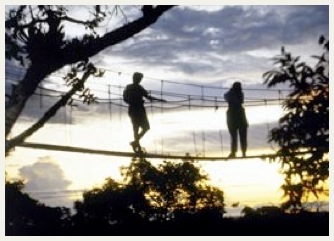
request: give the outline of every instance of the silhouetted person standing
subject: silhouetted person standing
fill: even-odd
[[[140,83],[143,77],[143,73],[135,72],[133,75],[133,83],[126,86],[126,87],[123,93],[123,100],[129,104],[128,113],[131,120],[133,126],[134,140],[130,144],[133,148],[135,152],[141,151],[140,143],[139,142],[140,140],[150,128],[150,127],[146,112],[144,105],[144,97],[151,101],[156,100],[165,102],[165,100],[153,97],[140,85]]]
[[[235,157],[237,151],[238,133],[239,135],[241,148],[242,152],[242,156],[245,157],[247,149],[247,132],[248,124],[246,116],[245,111],[242,105],[244,101],[244,96],[242,91],[241,82],[235,82],[230,90],[226,93],[224,95],[225,100],[228,102],[227,119],[227,124],[228,128],[231,138],[231,151],[228,157]]]

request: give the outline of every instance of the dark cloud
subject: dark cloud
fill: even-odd
[[[133,38],[104,53],[124,57],[129,64],[137,62],[147,66],[158,66],[181,71],[187,74],[213,72],[220,64],[226,70],[230,69],[244,59],[248,62],[248,66],[255,67],[264,62],[263,58],[246,56],[247,51],[259,49],[273,49],[278,51],[282,45],[297,44],[301,45],[309,41],[316,43],[317,39],[321,34],[328,35],[329,10],[328,6],[227,6],[220,10],[212,11],[196,10],[184,7],[176,7],[166,13],[149,29],[145,30]],[[229,57],[225,60],[215,56],[217,55]]]

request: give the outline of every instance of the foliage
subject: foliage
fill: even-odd
[[[31,234],[40,235],[53,235],[62,233],[67,225],[71,214],[67,208],[59,207],[55,208],[47,207],[22,192],[24,185],[22,181],[12,182],[6,181],[5,188],[5,206],[6,214],[5,212],[6,226],[6,235],[33,235]]]
[[[78,211],[73,220],[77,220],[76,224],[80,226],[94,225],[103,228],[113,227],[115,229],[120,226],[134,226],[138,228],[152,223],[165,223],[172,222],[188,215],[193,215],[201,213],[207,213],[211,209],[211,214],[215,213],[220,215],[221,219],[224,212],[224,203],[223,192],[204,183],[207,179],[194,165],[188,162],[176,163],[165,162],[157,167],[154,166],[144,159],[136,159],[135,157],[129,167],[123,168],[124,184],[120,184],[111,179],[107,179],[102,188],[98,188],[85,192],[83,196],[83,201],[77,201],[74,208]]]
[[[136,188],[127,188],[129,184],[120,184],[108,178],[103,186],[86,192],[84,196],[84,202],[76,202],[78,213],[70,216],[68,209],[46,207],[22,192],[23,182],[6,182],[6,236],[34,236],[47,235],[51,236],[88,235],[100,236],[113,235],[131,236],[138,235],[158,235],[162,236],[183,235],[191,236],[198,235],[204,236],[239,235],[255,235],[259,236],[268,235],[312,235],[329,235],[329,213],[315,213],[305,212],[295,215],[285,213],[282,209],[275,207],[265,207],[254,209],[248,207],[244,208],[245,217],[235,218],[223,218],[218,208],[203,207],[195,213],[182,210],[176,211],[173,218],[165,221],[156,219],[148,221],[146,217],[140,215],[150,210],[154,211],[154,207],[147,202],[147,198],[143,197],[142,190],[136,191]],[[147,169],[147,175],[153,167],[144,161],[141,169]],[[145,212],[138,213],[140,205],[143,211],[147,207]],[[145,185],[138,180],[137,187]],[[136,208],[131,204],[136,204]]]
[[[157,215],[156,211],[159,211],[162,217],[167,217],[171,218],[175,212],[180,211],[192,213],[196,212],[204,208],[218,208],[222,213],[224,210],[224,200],[222,191],[207,184],[208,177],[200,173],[200,170],[191,163],[185,161],[178,163],[169,162],[165,161],[156,168],[151,164],[145,160],[134,160],[128,168],[124,170],[125,181],[128,186],[135,187],[143,190],[143,192],[150,205],[155,208],[155,215]]]
[[[19,61],[21,65],[26,65],[46,58],[45,54],[51,59],[67,45],[73,43],[82,44],[91,39],[98,37],[96,33],[96,29],[103,21],[107,16],[107,8],[101,8],[101,6],[96,6],[90,10],[92,11],[90,20],[75,19],[70,16],[68,7],[60,5],[40,5],[36,6],[26,5],[22,5],[18,7],[10,9],[7,15],[6,22],[6,59],[15,59]],[[89,30],[90,33],[86,33],[81,40],[78,38],[74,38],[73,40],[65,39],[64,22],[70,22],[85,26],[85,28]]]
[[[264,216],[269,217],[277,217],[283,215],[284,215],[284,210],[281,208],[273,206],[265,206],[258,208],[254,209],[250,207],[246,206],[247,207],[244,207],[242,211],[241,211],[245,218],[251,218]]]
[[[267,72],[263,75],[265,80],[264,82],[269,88],[281,84],[288,83],[292,90],[287,99],[283,103],[283,107],[286,112],[284,116],[279,119],[279,127],[272,129],[269,134],[269,141],[278,143],[277,160],[282,163],[282,169],[285,176],[285,183],[282,188],[288,201],[283,205],[285,209],[292,208],[295,212],[302,207],[302,203],[307,200],[310,193],[316,196],[327,193],[324,183],[329,178],[329,162],[328,158],[329,144],[329,60],[328,51],[329,53],[329,42],[322,35],[319,40],[319,44],[323,47],[324,53],[320,56],[312,56],[319,61],[314,67],[311,67],[304,62],[300,62],[300,57],[294,57],[282,47],[281,55],[274,58],[279,66],[279,69]],[[305,152],[305,154],[296,154]]]

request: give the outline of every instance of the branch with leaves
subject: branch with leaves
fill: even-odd
[[[276,64],[280,65],[278,69],[266,72],[263,76],[265,80],[264,82],[269,88],[281,84],[289,84],[292,90],[287,99],[283,103],[286,114],[279,119],[279,126],[271,130],[269,134],[269,141],[278,143],[279,147],[276,160],[282,164],[282,171],[285,176],[285,184],[281,186],[288,201],[283,205],[285,209],[293,208],[291,210],[297,211],[303,208],[303,204],[312,193],[315,197],[326,193],[325,183],[329,176],[329,162],[328,158],[329,146],[329,62],[328,54],[329,50],[329,42],[322,35],[319,40],[319,44],[323,47],[324,53],[320,56],[311,56],[319,60],[313,68],[304,62],[300,62],[300,57],[294,57],[282,47],[280,55],[274,58]],[[301,151],[306,151],[311,154],[298,157],[293,154]]]
[[[70,73],[67,74],[64,78],[68,85],[72,85],[72,87],[66,94],[62,96],[60,100],[58,101],[47,111],[44,114],[37,122],[17,136],[7,141],[6,146],[5,152],[6,156],[12,148],[20,144],[39,129],[43,127],[46,123],[48,121],[57,113],[59,109],[67,104],[71,105],[72,101],[72,97],[75,93],[79,92],[83,93],[79,96],[83,99],[83,103],[89,104],[94,103],[96,99],[93,94],[91,94],[88,88],[85,88],[85,83],[90,76],[101,77],[103,76],[104,71],[98,69],[91,63],[87,63],[81,62],[76,66],[72,68]],[[77,77],[79,71],[84,71],[82,78]]]

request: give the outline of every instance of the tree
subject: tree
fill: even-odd
[[[48,207],[29,197],[29,195],[23,193],[22,190],[24,186],[23,182],[21,181],[12,182],[6,181],[5,188],[5,207],[6,213],[5,217],[6,221],[6,235],[60,235],[65,232],[68,226],[70,217],[70,213],[69,209],[62,207],[58,207],[54,208]]]
[[[285,176],[285,182],[282,188],[288,200],[283,206],[287,209],[292,208],[296,211],[302,208],[302,204],[311,193],[316,197],[320,194],[324,194],[329,193],[324,184],[329,176],[329,162],[328,158],[329,144],[329,51],[329,42],[322,35],[319,40],[319,44],[323,47],[324,53],[320,56],[312,56],[319,61],[314,67],[311,67],[304,62],[300,62],[300,57],[294,57],[282,47],[281,55],[274,58],[280,69],[268,71],[263,75],[268,88],[281,84],[287,83],[293,88],[286,101],[283,102],[283,107],[286,112],[284,116],[279,119],[279,127],[272,129],[269,134],[269,141],[276,142],[279,146],[276,160],[282,163],[282,169]],[[296,154],[304,151],[304,154]]]
[[[93,68],[92,63],[89,63],[89,58],[99,53],[108,47],[119,43],[133,36],[156,22],[162,14],[173,7],[168,5],[158,6],[141,6],[142,16],[137,19],[111,31],[104,33],[101,37],[96,30],[102,23],[103,25],[108,15],[110,18],[119,7],[115,7],[115,11],[108,11],[108,7],[104,7],[99,5],[91,6],[89,11],[92,13],[91,19],[85,20],[71,17],[68,7],[57,5],[39,5],[37,6],[23,5],[12,8],[6,13],[5,30],[5,49],[6,59],[18,61],[22,66],[26,66],[27,70],[24,77],[13,89],[6,102],[5,123],[6,153],[12,148],[24,141],[24,139],[42,127],[45,122],[52,117],[59,108],[67,103],[67,101],[62,101],[42,120],[29,130],[18,137],[7,140],[12,128],[30,96],[34,93],[39,84],[48,76],[54,72],[68,65],[76,65],[74,73],[78,67],[87,75],[80,78],[76,76],[71,76],[76,82],[80,82],[74,90],[84,90],[84,81],[88,78],[90,74],[96,74],[97,70]],[[88,33],[84,33],[81,38],[75,37],[70,39],[64,34],[64,23],[69,22],[83,26],[87,29]],[[67,96],[68,100],[72,96]]]
[[[159,224],[160,228],[169,223],[174,223],[185,216],[190,216],[195,217],[199,214],[211,210],[211,214],[219,214],[222,219],[224,211],[224,202],[223,191],[205,184],[207,177],[201,174],[199,169],[189,162],[174,163],[166,162],[156,167],[144,159],[137,159],[136,157],[128,167],[123,168],[122,173],[124,180],[123,184],[118,183],[111,179],[107,179],[105,184],[100,188],[96,188],[90,191],[85,192],[83,196],[83,201],[76,202],[75,207],[77,213],[73,219],[76,226],[81,230],[85,227],[94,233],[109,232],[122,232],[131,229],[132,233],[143,233],[154,224]],[[150,230],[151,234],[155,230]]]
[[[250,207],[246,206],[241,211],[245,218],[249,218],[264,217],[278,217],[284,215],[284,210],[278,207],[274,206],[265,206],[254,209]]]
[[[181,163],[165,162],[156,168],[146,161],[138,160],[132,162],[130,166],[124,170],[125,180],[129,187],[133,187],[135,189],[141,189],[145,194],[146,198],[149,202],[150,206],[154,207],[154,216],[158,219],[171,219],[178,212],[194,213],[206,208],[217,208],[223,215],[224,209],[224,197],[222,191],[207,184],[208,176],[201,174],[199,169],[189,162],[183,161]]]

